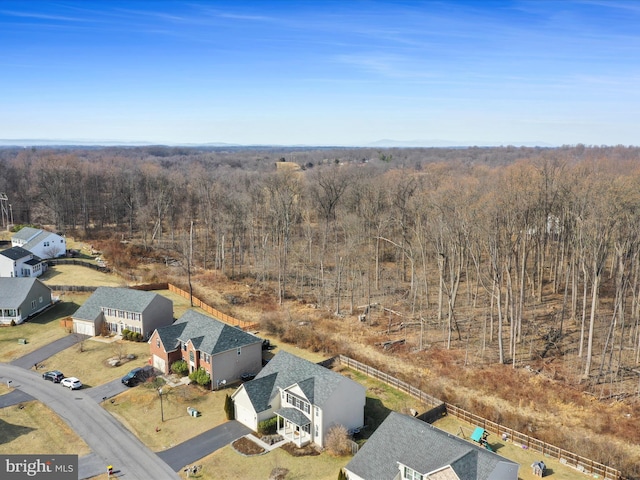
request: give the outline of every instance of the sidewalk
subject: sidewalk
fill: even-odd
[[[276,449],[289,442],[291,440],[283,438],[284,439],[271,445],[264,442],[259,438],[252,433],[250,433],[244,436],[244,437],[255,443],[263,448],[267,451],[271,451]]]

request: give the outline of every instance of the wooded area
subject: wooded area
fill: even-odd
[[[337,314],[353,314],[359,306],[379,305],[398,313],[402,323],[439,328],[447,348],[470,342],[470,335],[481,337],[488,358],[503,363],[530,362],[532,355],[547,356],[574,324],[579,331],[576,355],[581,359],[579,377],[594,384],[640,377],[640,201],[639,148],[578,146],[561,148],[373,149],[197,149],[158,147],[74,149],[1,149],[0,191],[8,196],[13,223],[50,225],[58,231],[88,239],[105,235],[179,253],[174,260],[192,269],[217,269],[232,278],[250,277],[258,281],[274,280],[279,301],[294,297],[330,309]],[[532,352],[530,341],[544,337],[546,348]],[[551,310],[543,308],[552,298],[558,299]]]
[[[193,276],[210,270],[248,285],[262,285],[281,304],[294,303],[316,307],[340,322],[371,332],[360,340],[390,355],[399,350],[413,354],[435,348],[462,352],[464,366],[504,365],[547,377],[600,400],[640,399],[640,149],[632,147],[578,147],[544,148],[391,149],[197,148],[146,147],[112,148],[0,149],[0,195],[6,195],[1,223],[42,225],[75,238],[113,246],[103,254],[110,266],[125,274],[137,264],[161,263],[181,272],[185,291]],[[622,469],[630,476],[638,474],[639,462],[610,447],[591,457]],[[602,432],[613,429],[612,421],[596,422]],[[167,281],[150,272],[144,282]]]

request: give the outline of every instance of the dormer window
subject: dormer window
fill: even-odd
[[[404,465],[403,470],[403,476],[402,478],[406,480],[423,480],[423,475],[412,469]]]

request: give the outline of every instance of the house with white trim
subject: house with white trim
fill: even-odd
[[[12,247],[21,247],[39,257],[46,259],[66,256],[66,239],[62,236],[42,229],[38,229],[30,227],[24,227],[11,237]]]
[[[47,270],[48,266],[47,262],[43,260],[29,251],[21,247],[11,247],[0,252],[0,277],[38,277]]]
[[[80,308],[71,316],[73,321],[73,332],[91,336],[96,336],[105,333],[119,335],[126,329],[140,334],[146,339],[159,327],[170,325],[173,321],[173,302],[162,295],[153,292],[119,287],[98,287]]]
[[[300,447],[312,443],[324,448],[326,435],[332,426],[342,425],[348,430],[360,429],[364,424],[364,410],[366,398],[365,387],[341,374],[296,356],[285,351],[279,351],[253,380],[244,383],[232,395],[236,419],[256,432],[260,422],[277,417],[277,432]]]
[[[448,433],[433,426],[417,418],[392,411],[344,468],[348,480],[518,480],[519,465],[477,444]]]
[[[174,324],[155,329],[149,340],[152,363],[155,368],[167,374],[175,361],[184,360],[187,364],[190,372],[203,368],[211,379],[211,388],[215,389],[222,385],[238,380],[245,374],[256,375],[262,367],[262,339],[237,327],[193,310],[187,310]]]
[[[10,325],[12,321],[16,324],[22,323],[29,318],[36,315],[50,306],[53,302],[51,289],[39,280],[35,278],[21,277],[23,278],[0,278],[0,325]]]

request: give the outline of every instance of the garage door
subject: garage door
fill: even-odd
[[[235,407],[235,419],[246,426],[252,429],[252,430],[256,430],[257,427],[255,417],[255,413],[251,410],[244,407],[236,404]]]
[[[90,323],[78,321],[73,320],[73,329],[74,333],[76,333],[91,336],[95,336],[94,325]]]
[[[163,372],[164,373],[166,373],[166,360],[154,354],[153,357],[153,364],[154,368]]]

